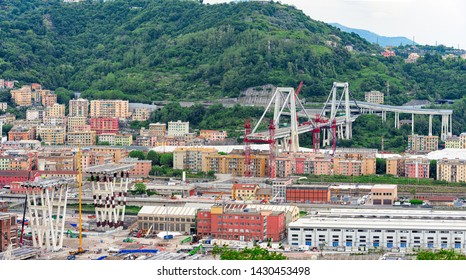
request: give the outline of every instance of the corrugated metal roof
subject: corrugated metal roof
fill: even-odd
[[[168,207],[162,206],[143,206],[141,210],[139,211],[138,215],[154,215],[183,216],[194,216],[196,212],[197,208],[187,207],[180,207],[166,206]]]

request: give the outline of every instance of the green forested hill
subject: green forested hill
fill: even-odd
[[[91,1],[80,3],[63,3],[57,0],[2,0],[0,4],[0,78],[14,79],[24,83],[38,82],[51,89],[62,87],[70,90],[83,92],[85,96],[97,98],[121,98],[142,102],[186,99],[197,100],[239,95],[240,89],[270,83],[280,86],[295,86],[302,80],[306,81],[301,95],[316,100],[322,99],[330,89],[333,81],[349,81],[354,94],[360,98],[369,90],[384,90],[386,81],[391,83],[389,103],[400,104],[412,98],[459,98],[465,95],[466,64],[465,60],[443,60],[438,56],[427,56],[416,64],[405,64],[401,58],[386,59],[378,55],[381,50],[354,34],[344,33],[322,22],[314,21],[295,8],[275,3],[246,3],[206,5],[194,1],[168,0],[119,0],[102,3]],[[344,45],[352,45],[356,52],[347,52]],[[337,47],[326,45],[327,41],[337,42]]]

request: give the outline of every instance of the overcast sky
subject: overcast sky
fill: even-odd
[[[312,18],[329,23],[336,22],[348,27],[368,30],[383,36],[403,36],[410,39],[414,38],[417,43],[430,45],[441,44],[451,47],[466,49],[466,0],[461,0],[281,0],[282,3],[293,5]],[[205,0],[204,3],[218,3],[231,1],[213,0]]]

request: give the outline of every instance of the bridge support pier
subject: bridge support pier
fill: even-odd
[[[441,135],[441,140],[444,141],[445,141],[448,136],[451,136],[452,132],[451,131],[451,115],[442,115]]]
[[[386,111],[382,111],[382,123],[385,123],[386,121]]]
[[[414,135],[414,129],[415,117],[414,113],[412,113],[412,135]]]
[[[399,112],[395,112],[395,128],[399,129],[400,127],[399,116]]]
[[[432,136],[432,127],[433,115],[429,115],[429,134],[427,135]]]
[[[323,140],[322,145],[323,147],[328,146],[332,145],[331,144],[331,130],[329,129],[324,129],[323,132]]]

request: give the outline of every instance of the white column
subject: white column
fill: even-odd
[[[433,115],[429,115],[429,136],[432,136],[432,127]]]
[[[415,117],[413,116],[415,116],[413,112],[412,114],[412,135],[414,135],[414,127]]]
[[[351,140],[351,121],[350,117],[351,113],[350,108],[349,86],[349,84],[347,83],[345,83],[345,89],[344,87],[345,93],[345,114],[346,124],[345,139],[349,140],[350,138]]]

